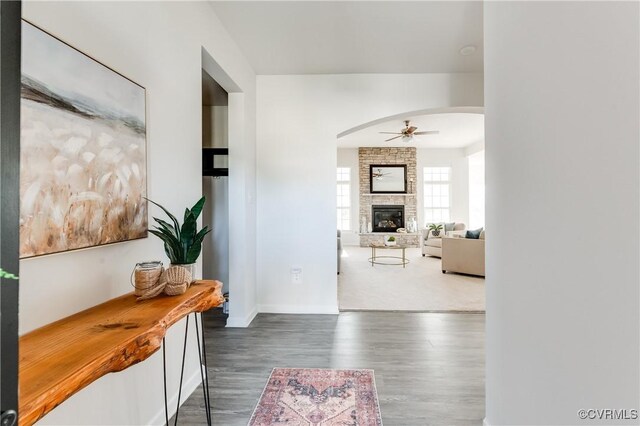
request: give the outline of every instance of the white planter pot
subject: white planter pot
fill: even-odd
[[[172,267],[175,266],[184,268],[188,270],[191,274],[193,283],[196,279],[196,265],[197,264],[194,263],[190,264],[173,264],[169,265]]]

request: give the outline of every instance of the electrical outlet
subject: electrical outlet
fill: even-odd
[[[303,281],[303,268],[300,266],[292,266],[290,270],[291,278],[291,283],[294,284],[301,284]]]

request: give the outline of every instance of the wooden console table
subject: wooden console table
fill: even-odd
[[[19,425],[31,425],[75,393],[107,373],[120,371],[147,358],[161,348],[167,329],[176,322],[192,313],[203,312],[223,303],[222,284],[217,281],[196,281],[182,296],[161,296],[138,303],[132,293],[116,298],[33,331],[21,337],[19,343]],[[166,392],[165,388],[165,412],[166,408]],[[211,421],[209,413],[206,421]],[[204,328],[202,342],[204,346]]]

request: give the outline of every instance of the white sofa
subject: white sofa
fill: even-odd
[[[480,276],[485,276],[485,234],[482,232],[479,239],[457,238],[442,238],[442,273],[454,272]]]
[[[430,255],[428,256],[442,257],[442,238],[445,234],[444,228],[440,233],[440,236],[433,236],[433,232],[428,229],[423,229],[421,238],[422,256]],[[464,223],[454,223],[453,231],[449,231],[449,235],[457,234],[460,235],[464,235],[466,231],[466,227]]]

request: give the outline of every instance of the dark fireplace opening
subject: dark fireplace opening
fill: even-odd
[[[399,228],[404,228],[404,205],[372,205],[372,232],[395,232]]]

